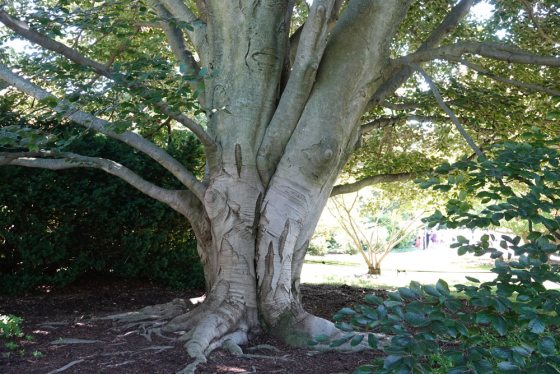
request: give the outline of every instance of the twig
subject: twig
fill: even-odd
[[[476,144],[470,135],[466,131],[454,113],[445,103],[437,87],[434,82],[429,76],[419,65],[415,65],[416,70],[422,75],[428,84],[436,100],[442,109],[447,113],[451,120],[455,125],[460,134],[461,134],[468,144],[478,156],[484,156],[484,154],[481,150]]]

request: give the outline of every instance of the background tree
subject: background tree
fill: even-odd
[[[342,229],[350,239],[357,250],[362,256],[368,267],[368,274],[381,275],[381,264],[387,255],[403,241],[411,239],[423,225],[421,218],[424,212],[422,210],[412,211],[405,209],[404,204],[394,200],[387,196],[381,191],[373,191],[369,199],[356,193],[345,200],[345,196],[335,196],[330,200],[333,208],[328,210],[336,219]]]
[[[410,178],[413,171],[401,163],[402,169],[389,170],[379,156],[355,164],[352,171],[365,178],[353,184],[332,188],[342,169],[359,144],[368,144],[368,133],[381,137],[383,127],[392,126],[387,137],[393,139],[413,123],[402,119],[426,119],[415,146],[392,145],[391,150],[405,154],[425,146],[442,158],[461,143],[456,127],[479,146],[516,135],[528,123],[554,132],[556,124],[543,118],[544,109],[553,106],[550,96],[558,93],[558,49],[555,43],[543,43],[542,30],[552,41],[558,40],[558,5],[548,0],[529,10],[522,1],[483,3],[495,7],[491,17],[483,20],[466,16],[477,1],[341,0],[315,0],[310,7],[304,1],[244,0],[235,2],[216,0],[163,0],[124,2],[91,2],[64,0],[3,2],[0,20],[9,30],[5,35],[30,40],[36,47],[18,56],[1,53],[0,78],[11,87],[5,94],[19,96],[12,88],[39,102],[40,108],[21,97],[21,106],[39,115],[54,112],[101,134],[121,141],[157,161],[184,186],[180,189],[165,188],[113,160],[70,153],[54,139],[33,140],[23,153],[19,147],[0,157],[0,164],[59,169],[82,167],[99,168],[128,182],[144,193],[183,214],[193,227],[205,272],[208,295],[204,304],[187,314],[182,311],[164,327],[164,331],[188,331],[186,350],[198,361],[223,342],[240,343],[261,327],[291,343],[300,345],[316,334],[337,335],[341,333],[332,323],[304,312],[300,301],[299,278],[306,248],[322,209],[331,193],[351,192],[366,183]],[[193,172],[145,137],[139,129],[160,127],[167,120],[194,133],[204,148],[206,166],[203,174]],[[439,84],[440,102],[454,110],[458,118],[449,122],[449,109],[444,116],[423,81],[429,75]],[[27,131],[26,140],[40,137],[37,131]],[[416,73],[423,64],[427,74]]]

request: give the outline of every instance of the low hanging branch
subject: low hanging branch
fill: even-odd
[[[332,191],[330,196],[333,196],[355,192],[356,192],[368,186],[381,183],[387,183],[394,182],[407,181],[415,179],[419,175],[416,173],[396,173],[394,174],[381,174],[367,177],[353,183],[344,184],[335,186]]]
[[[187,29],[187,33],[195,48],[203,58],[203,53],[206,48],[207,43],[206,38],[206,26],[191,10],[182,0],[157,0],[160,4],[164,6],[171,15],[177,20],[191,25],[193,29]]]
[[[406,121],[414,121],[422,123],[426,122],[449,121],[449,118],[444,116],[433,116],[411,115],[401,115],[393,117],[381,117],[363,124],[360,127],[361,135],[365,135],[374,130],[380,129],[402,123]]]
[[[200,71],[200,68],[192,53],[187,48],[181,29],[174,25],[171,20],[172,16],[163,5],[156,1],[152,0],[151,2],[161,19],[161,25],[167,38],[169,45],[177,60],[185,69],[184,74],[191,77],[197,77]],[[192,89],[199,92],[198,99],[201,105],[204,107],[204,84],[199,80],[189,80],[189,84]]]
[[[438,26],[417,50],[416,52],[424,51],[435,47],[441,43],[446,37],[452,34],[459,24],[469,12],[474,3],[474,0],[460,0],[446,16]],[[387,73],[390,78],[375,92],[368,105],[369,109],[380,104],[387,97],[392,94],[410,78],[414,71],[413,67],[405,65],[398,65],[390,66]]]
[[[560,90],[550,88],[536,84],[523,82],[499,76],[487,70],[480,66],[468,61],[462,58],[459,62],[470,69],[488,77],[493,80],[503,83],[518,87],[526,90],[533,91],[542,92],[554,96],[560,96]]]
[[[144,138],[134,132],[126,131],[122,133],[116,133],[111,128],[111,123],[80,110],[70,103],[60,100],[48,92],[29,81],[19,76],[0,63],[0,79],[24,93],[41,101],[51,100],[58,103],[52,110],[71,120],[87,128],[89,128],[122,142],[144,153],[156,161],[171,173],[188,188],[202,201],[206,188],[193,174],[180,163],[163,150]]]
[[[110,174],[118,177],[148,196],[165,204],[171,207],[180,213],[185,214],[179,201],[179,191],[165,189],[147,181],[123,165],[114,161],[105,158],[84,156],[68,152],[40,152],[8,153],[0,152],[0,165],[10,165],[53,170],[61,170],[75,168],[93,168],[102,170]]]
[[[526,64],[555,67],[560,67],[560,57],[536,55],[513,46],[489,42],[477,42],[467,41],[443,46],[436,48],[421,50],[395,60],[395,63],[405,65],[422,63],[436,59],[443,59],[453,61],[461,60],[464,54],[473,54],[496,60],[505,61],[509,63]]]
[[[20,21],[13,18],[4,11],[0,9],[0,22],[24,38],[47,49],[60,54],[67,58],[71,61],[80,65],[91,68],[96,73],[134,90],[142,98],[149,101],[152,105],[165,114],[182,124],[194,133],[204,146],[209,147],[214,147],[214,141],[198,123],[191,119],[183,113],[179,113],[162,101],[153,102],[153,96],[151,90],[135,82],[130,83],[124,79],[115,79],[120,77],[106,65],[83,56],[77,51],[34,30],[28,25]]]
[[[468,144],[479,157],[484,155],[480,148],[476,144],[461,124],[459,120],[454,113],[445,103],[437,87],[433,81],[429,76],[420,66],[416,65],[415,67],[418,72],[422,75],[428,84],[436,100],[441,107],[447,114],[456,127],[460,134],[461,134]]]

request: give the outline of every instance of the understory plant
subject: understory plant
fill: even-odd
[[[21,325],[23,319],[14,315],[4,315],[0,314],[0,339],[3,343],[3,345],[6,349],[11,350],[16,349],[18,346],[14,339],[23,337],[24,334]]]
[[[488,149],[484,155],[475,159],[464,159],[452,165],[446,164],[436,170],[437,175],[422,183],[422,187],[451,192],[454,197],[447,202],[444,212],[437,211],[427,219],[428,225],[444,224],[450,228],[483,228],[496,227],[513,220],[525,222],[529,231],[524,241],[520,236],[503,235],[499,238],[486,234],[474,243],[459,235],[452,246],[461,254],[470,253],[477,255],[489,254],[496,261],[492,271],[496,278],[485,283],[468,276],[468,284],[458,284],[451,288],[442,279],[434,285],[422,285],[416,282],[389,293],[386,299],[371,295],[365,296],[365,304],[340,310],[334,317],[339,327],[349,333],[344,338],[328,342],[318,339],[312,343],[327,343],[334,347],[350,341],[352,345],[364,344],[364,338],[372,348],[381,350],[385,356],[359,368],[357,373],[426,373],[430,372],[475,373],[515,372],[520,373],[560,373],[559,333],[560,317],[560,278],[558,262],[553,259],[560,254],[560,139],[535,131],[521,136],[519,142],[503,142]]]
[[[202,287],[204,283],[202,267],[198,258],[194,234],[183,216],[132,188],[126,183],[99,170],[77,168],[66,170],[39,170],[7,166],[0,169],[0,294],[16,294],[43,287],[62,287],[82,277],[90,277],[94,274],[155,280],[171,287]],[[64,143],[63,151],[76,152],[93,157],[118,158],[124,165],[170,188],[178,188],[177,183],[158,165],[124,145],[106,137],[82,131],[75,125],[51,119],[33,123],[25,116],[15,111],[14,101],[1,97],[0,102],[0,144],[0,153],[22,147],[28,133],[32,133],[31,125],[41,129],[51,129],[54,137],[73,139]],[[175,131],[174,136],[164,139],[168,151],[186,164],[200,169],[200,146],[193,136]],[[11,144],[5,142],[3,128],[9,125],[19,128],[21,135]],[[156,139],[162,135],[154,132]]]

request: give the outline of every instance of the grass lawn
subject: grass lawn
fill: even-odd
[[[455,249],[433,248],[432,249],[390,253],[383,262],[381,268],[381,275],[375,276],[367,275],[367,267],[361,255],[330,254],[325,256],[307,256],[302,272],[302,283],[321,284],[344,284],[353,286],[377,288],[394,288],[408,285],[412,279],[424,283],[435,283],[439,279],[445,279],[449,284],[460,283],[467,283],[465,276],[470,276],[483,281],[494,279],[494,274],[489,271],[493,266],[493,260],[486,256],[478,257],[471,255],[458,256]]]

